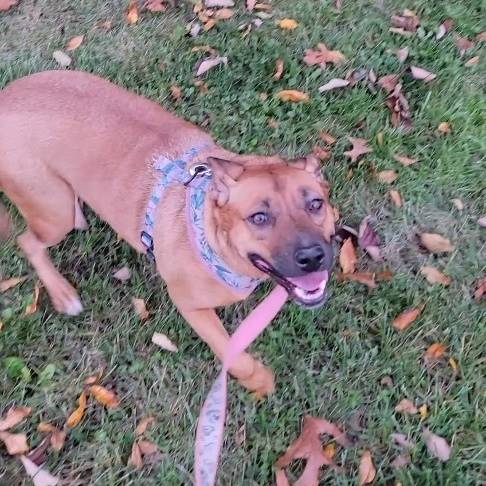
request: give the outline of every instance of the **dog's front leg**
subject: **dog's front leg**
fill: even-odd
[[[179,308],[181,313],[195,331],[209,346],[218,358],[222,361],[230,337],[213,309],[187,310]],[[266,395],[274,390],[274,376],[273,371],[247,353],[242,353],[236,360],[229,371],[243,386],[261,396]]]

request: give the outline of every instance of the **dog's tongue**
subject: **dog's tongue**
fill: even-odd
[[[328,273],[325,269],[324,271],[310,273],[304,276],[300,277],[296,277],[288,278],[288,280],[298,287],[308,291],[316,290],[320,285],[324,281],[328,279]]]

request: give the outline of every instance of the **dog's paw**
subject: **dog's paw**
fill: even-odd
[[[83,310],[83,306],[79,297],[75,289],[66,281],[63,281],[56,284],[57,287],[48,289],[53,306],[59,312],[67,315],[74,316],[80,314]]]
[[[257,362],[253,372],[250,376],[244,379],[238,379],[239,383],[253,393],[256,398],[262,398],[274,391],[275,387],[275,378],[273,370],[259,362]]]

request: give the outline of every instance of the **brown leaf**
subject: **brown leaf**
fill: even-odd
[[[14,455],[23,454],[29,451],[29,447],[27,441],[27,436],[23,433],[11,433],[4,431],[0,433],[0,440],[3,441],[9,455]]]
[[[378,79],[377,84],[388,93],[390,93],[395,89],[399,82],[400,76],[397,74],[390,74],[381,77]]]
[[[124,282],[130,279],[131,275],[131,271],[129,267],[125,266],[123,266],[118,270],[113,273],[113,277],[118,280],[122,282]]]
[[[402,15],[393,15],[391,18],[391,22],[394,28],[402,29],[405,31],[411,32],[415,32],[420,24],[420,21],[417,15],[412,11],[405,9]]]
[[[204,0],[204,3],[207,8],[232,7],[234,6],[234,0]]]
[[[50,434],[50,443],[52,447],[55,451],[60,451],[64,444],[66,436],[66,432],[60,430],[52,424],[45,422],[39,422],[37,429],[39,432],[48,433]]]
[[[397,208],[402,206],[402,199],[400,194],[399,191],[395,190],[390,190],[389,193],[390,198]]]
[[[482,278],[477,280],[474,294],[474,299],[479,302],[486,293],[486,278]]]
[[[336,453],[336,444],[333,442],[332,442],[328,444],[323,448],[323,454],[330,459],[333,459]]]
[[[174,101],[178,101],[181,97],[182,95],[182,88],[178,86],[174,85],[171,85],[170,88],[171,95]]]
[[[227,57],[222,56],[219,56],[215,57],[204,60],[200,63],[199,64],[197,68],[196,75],[198,77],[204,74],[211,69],[221,64],[225,64],[226,65],[228,61]]]
[[[460,211],[462,211],[464,208],[464,204],[461,199],[457,198],[453,198],[455,199],[451,199],[451,201],[456,208]]]
[[[423,304],[415,308],[411,308],[406,310],[401,313],[393,320],[392,324],[395,329],[401,331],[406,329],[415,321],[422,311],[425,306]]]
[[[404,63],[406,59],[407,59],[409,55],[409,51],[408,47],[403,47],[405,48],[395,49],[391,50],[391,51],[397,58],[400,63]]]
[[[331,63],[335,65],[341,64],[345,59],[344,55],[339,51],[329,50],[324,43],[320,43],[317,45],[317,49],[306,49],[305,54],[303,60],[305,64],[309,65],[319,65],[325,67],[326,63]]]
[[[86,395],[84,390],[78,398],[78,407],[75,411],[71,413],[66,422],[67,427],[72,428],[76,427],[80,422],[83,418],[86,407]]]
[[[208,88],[209,89],[206,83],[201,80],[196,80],[195,82],[194,80],[194,85],[198,88],[201,93],[205,93],[208,92]]]
[[[321,93],[326,92],[331,90],[343,88],[349,85],[350,85],[350,81],[343,79],[337,78],[333,78],[328,82],[318,88],[318,91]]]
[[[359,227],[358,236],[358,245],[363,249],[371,256],[373,260],[377,261],[381,260],[381,254],[379,246],[380,241],[377,233],[371,224],[371,216],[366,216],[361,222]]]
[[[394,469],[398,469],[407,465],[410,464],[411,460],[410,454],[406,452],[403,452],[398,455],[391,463],[391,465]]]
[[[69,40],[66,46],[66,51],[71,51],[77,49],[82,43],[84,39],[84,35],[79,35],[74,37]]]
[[[226,20],[230,18],[234,15],[234,10],[233,10],[229,8],[224,8],[217,10],[214,15],[214,18],[218,20]]]
[[[424,82],[429,82],[436,78],[438,76],[437,75],[428,71],[423,68],[415,66],[411,66],[410,69],[412,75],[414,79],[421,80],[426,81]]]
[[[459,51],[461,56],[464,55],[465,51],[470,49],[474,47],[474,43],[468,39],[460,36],[456,34],[454,34],[453,39],[454,37],[454,42]]]
[[[146,320],[149,316],[149,312],[146,307],[144,299],[136,298],[132,298],[132,303],[136,313],[141,320]]]
[[[372,152],[372,148],[368,147],[368,141],[363,138],[352,137],[348,137],[348,141],[349,140],[353,146],[351,150],[344,152],[344,155],[350,158],[352,162],[356,162],[360,156],[370,152]]]
[[[414,164],[416,163],[418,159],[414,159],[404,155],[400,155],[396,154],[393,156],[394,160],[395,160],[405,166],[409,166]]]
[[[477,42],[479,42],[486,41],[486,31],[484,31],[482,32],[477,34],[475,38]]]
[[[336,142],[336,138],[334,137],[329,133],[324,131],[320,131],[319,133],[319,137],[327,144],[330,145],[332,145]]]
[[[0,432],[8,430],[24,420],[27,416],[31,413],[32,409],[31,407],[12,407],[7,411],[6,416],[0,419]]]
[[[328,150],[326,150],[318,145],[314,145],[312,149],[312,153],[318,158],[322,161],[328,160],[331,156],[331,152]]]
[[[441,122],[438,126],[437,130],[441,133],[447,134],[445,133],[451,133],[452,129],[451,124],[448,122]]]
[[[357,261],[355,250],[351,238],[347,238],[344,242],[341,248],[339,258],[340,265],[344,274],[354,273]]]
[[[424,357],[429,360],[438,360],[444,353],[447,348],[443,343],[437,343],[437,342],[430,345],[425,352]]]
[[[355,281],[366,285],[370,288],[376,288],[375,273],[369,272],[355,272],[353,273],[337,273],[336,277],[338,281],[345,280]]]
[[[402,399],[395,407],[395,411],[399,413],[417,414],[419,412],[418,411],[417,407],[413,404],[413,402],[408,399]]]
[[[128,7],[126,15],[126,20],[130,25],[135,24],[139,19],[138,8],[138,4],[136,0],[131,0]]]
[[[464,63],[465,67],[470,67],[478,63],[480,59],[480,56],[475,56],[469,59],[469,60]]]
[[[398,173],[394,170],[382,170],[384,171],[380,171],[376,174],[377,178],[380,182],[390,184],[394,182],[398,177]]]
[[[154,443],[147,440],[138,440],[138,445],[143,456],[144,455],[149,455],[154,454],[159,451],[158,450],[158,445]]]
[[[236,432],[235,437],[235,443],[238,447],[245,443],[246,439],[246,428],[245,424],[242,424],[238,429]]]
[[[399,82],[386,99],[385,103],[391,112],[391,122],[393,127],[401,127],[405,132],[409,132],[412,127],[410,108],[407,100],[402,91],[402,86]]]
[[[450,19],[446,19],[442,24],[441,23],[436,34],[436,39],[439,40],[443,38],[447,32],[449,32],[452,28],[454,24],[454,23],[453,19],[448,18]]]
[[[132,449],[130,457],[128,461],[128,466],[132,466],[136,468],[137,469],[141,469],[143,466],[143,461],[141,452],[138,444],[136,440],[132,445]]]
[[[434,267],[425,265],[420,268],[420,272],[424,275],[427,281],[432,284],[436,284],[437,283],[446,286],[450,284],[451,278],[446,275],[435,268]]]
[[[167,10],[167,6],[164,0],[147,0],[144,4],[144,8],[152,12],[164,12]]]
[[[37,310],[38,302],[40,293],[40,289],[41,285],[39,281],[37,281],[34,287],[34,292],[32,302],[26,306],[24,313],[25,316],[30,315],[36,312]]]
[[[32,478],[33,486],[54,486],[58,485],[60,480],[56,477],[52,475],[47,471],[36,464],[28,457],[21,455],[20,459],[23,465],[28,476]]]
[[[421,233],[420,236],[420,240],[422,244],[429,252],[434,253],[448,253],[453,251],[455,247],[451,244],[450,240],[438,234],[430,233]]]
[[[360,460],[359,471],[359,485],[362,486],[372,483],[376,475],[376,470],[373,463],[370,451],[365,450],[362,455]]]
[[[17,5],[18,4],[18,0],[0,0],[0,11],[6,11],[8,10],[12,7]]]
[[[294,19],[288,18],[284,18],[278,22],[278,26],[282,29],[287,30],[292,30],[298,27],[298,22]]]
[[[318,486],[319,471],[322,465],[327,465],[334,468],[337,468],[336,464],[329,457],[324,454],[321,443],[320,434],[329,434],[335,438],[336,442],[345,447],[350,446],[350,441],[342,431],[332,423],[322,419],[309,416],[305,416],[303,422],[302,432],[296,440],[289,446],[284,454],[279,458],[275,464],[278,484],[285,485],[286,477],[283,468],[287,467],[294,459],[307,459],[306,465],[300,477],[294,484],[294,486]]]
[[[178,350],[177,346],[164,334],[155,332],[152,337],[152,343],[153,343],[162,348],[168,351],[173,352],[177,352]]]
[[[308,102],[309,100],[309,95],[306,93],[296,90],[282,90],[277,93],[277,97],[283,101],[298,102]]]
[[[0,293],[2,293],[19,284],[25,281],[27,277],[25,276],[21,276],[23,277],[14,277],[4,280],[0,281]]]
[[[276,60],[275,65],[275,72],[273,76],[272,75],[272,79],[276,81],[280,80],[281,77],[283,73],[284,67],[284,63],[282,59],[280,58]]]
[[[155,421],[155,417],[151,416],[147,416],[140,420],[135,430],[135,436],[138,436],[144,434],[147,428]]]
[[[408,437],[403,434],[399,433],[392,433],[390,437],[391,437],[393,441],[397,443],[399,445],[406,448],[414,448],[415,444],[407,439],[407,438]]]
[[[90,375],[84,379],[83,383],[86,385],[92,385],[100,381],[101,378],[103,374],[104,370],[103,368],[100,368],[96,374]]]
[[[63,51],[57,50],[53,52],[53,57],[58,64],[62,67],[67,67],[71,64],[72,60],[71,57],[66,54]]]
[[[108,408],[116,408],[119,404],[119,400],[114,392],[100,385],[92,385],[88,388],[91,395],[100,403]]]
[[[451,451],[450,447],[445,439],[437,435],[432,433],[429,429],[425,428],[422,433],[422,437],[425,443],[430,454],[437,458],[443,462],[447,461],[450,457]]]

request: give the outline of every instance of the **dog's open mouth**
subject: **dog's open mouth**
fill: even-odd
[[[328,296],[326,288],[329,275],[327,270],[318,271],[299,277],[285,277],[263,258],[256,254],[250,254],[249,258],[253,265],[263,272],[270,276],[274,281],[286,289],[289,294],[297,303],[306,307],[317,307],[325,303]]]

